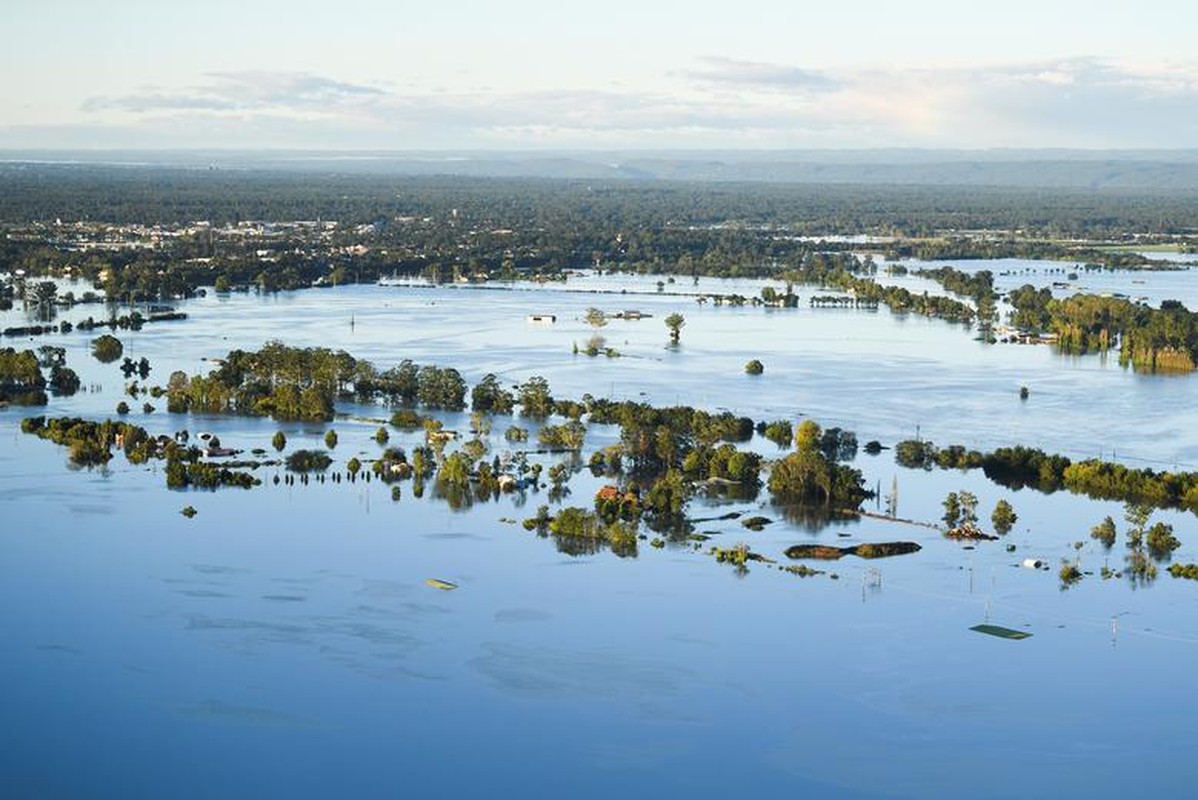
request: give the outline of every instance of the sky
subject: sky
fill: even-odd
[[[0,148],[237,148],[436,150],[1003,148],[1198,148],[1197,4],[1161,0],[1065,2],[1013,0],[985,4],[936,0],[869,2],[609,0],[605,2],[440,0],[429,2],[214,0],[196,4],[163,0],[4,0],[0,71]]]

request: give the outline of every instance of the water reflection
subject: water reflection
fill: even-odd
[[[817,536],[829,528],[838,529],[849,529],[860,525],[860,518],[821,504],[780,504],[776,503],[772,505],[781,513],[784,519],[794,527],[813,536]]]

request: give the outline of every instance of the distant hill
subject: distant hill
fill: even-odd
[[[523,177],[584,180],[736,182],[835,184],[1072,188],[1198,191],[1198,150],[1112,151],[1062,150],[889,150],[713,151],[393,152],[205,151],[0,151],[0,161],[187,167],[200,169],[309,171],[385,175],[449,175],[475,177]]]

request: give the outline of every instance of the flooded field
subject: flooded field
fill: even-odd
[[[764,491],[754,500],[693,499],[689,512],[710,542],[571,556],[518,524],[550,500],[542,488],[453,511],[444,501],[375,483],[272,483],[281,468],[262,467],[263,486],[210,492],[166,490],[160,465],[132,466],[119,456],[105,470],[68,469],[65,449],[19,432],[27,414],[111,417],[125,385],[118,368],[90,357],[91,334],[72,332],[4,346],[62,345],[87,390],[41,409],[0,409],[0,602],[0,668],[7,723],[0,727],[0,797],[392,797],[417,792],[539,796],[727,797],[751,787],[756,796],[937,797],[1184,796],[1185,754],[1198,746],[1187,679],[1198,665],[1197,584],[1164,574],[1145,587],[1098,573],[1123,566],[1123,541],[1107,554],[1088,533],[1107,514],[1123,525],[1121,504],[1001,488],[975,473],[900,469],[890,449],[852,462],[883,495],[896,486],[898,517],[936,524],[948,491],[975,492],[984,523],[998,499],[1009,499],[1020,519],[1004,540],[963,546],[929,527],[871,518],[819,526],[789,520]],[[175,371],[206,372],[232,348],[256,349],[268,340],[343,349],[384,369],[404,359],[458,368],[470,386],[490,372],[510,386],[541,374],[558,397],[605,396],[728,410],[760,420],[812,418],[888,445],[913,437],[985,450],[1021,443],[1077,458],[1097,456],[1156,469],[1198,469],[1198,379],[1133,373],[1112,358],[1063,356],[1044,346],[982,345],[968,327],[881,311],[811,309],[803,286],[798,310],[697,304],[695,293],[758,295],[765,282],[680,279],[657,290],[658,276],[587,276],[560,284],[495,287],[357,286],[270,295],[212,295],[176,304],[189,318],[119,333],[126,355],[151,361],[151,385]],[[328,427],[339,432],[334,468],[381,451],[372,436],[389,409],[346,405],[329,425],[173,415],[141,412],[139,397],[129,420],[155,433],[208,430],[236,449],[264,448],[283,429],[289,448],[319,447]],[[920,553],[869,562],[850,555],[805,578],[780,570],[793,543],[852,544],[904,539],[922,544]],[[1182,272],[1082,274],[1084,287],[1198,304],[1198,279]],[[958,262],[955,267],[992,269],[1000,288],[1067,280],[1040,262]],[[576,354],[593,332],[582,317],[588,307],[645,314],[598,330],[620,358]],[[1157,511],[1183,542],[1173,561],[1198,562],[1198,525],[1192,515]],[[742,542],[772,560],[741,573],[704,552]],[[603,480],[581,471],[561,504],[587,506]],[[1085,578],[1065,590],[1056,576],[1063,559],[1079,559]],[[617,429],[591,425],[582,457],[615,440]],[[984,622],[1033,634],[1017,642],[969,630]],[[679,347],[670,347],[663,319],[674,311],[686,316]],[[727,512],[765,515],[773,523],[751,532]],[[449,429],[467,430],[469,414],[436,413]],[[500,417],[489,440],[494,453],[509,451]],[[422,437],[393,430],[390,443],[410,448]],[[784,452],[761,438],[751,445],[771,458]],[[73,321],[101,310],[83,305],[62,314]],[[0,315],[0,328],[26,320],[15,310]],[[744,374],[751,357],[765,364],[762,376]]]

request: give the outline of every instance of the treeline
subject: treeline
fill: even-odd
[[[187,318],[186,313],[173,311],[155,312],[144,317],[140,312],[134,311],[129,314],[119,316],[113,315],[106,319],[97,320],[91,315],[75,324],[65,320],[57,323],[38,324],[27,326],[9,326],[0,331],[0,335],[11,337],[26,337],[58,333],[67,334],[76,329],[83,332],[105,327],[111,330],[128,330],[139,331],[148,322],[180,321]]]
[[[504,387],[489,373],[469,393],[477,427],[490,430],[485,415],[519,413],[543,421],[556,413],[567,422],[544,425],[538,437],[546,447],[580,450],[586,431],[580,420],[585,414],[588,423],[620,426],[619,445],[597,453],[591,460],[591,468],[633,482],[646,481],[650,491],[664,479],[669,487],[680,477],[692,482],[719,480],[756,490],[763,465],[759,455],[738,450],[733,444],[751,440],[758,426],[752,419],[727,412],[714,413],[686,406],[660,408],[641,403],[585,396],[579,401],[554,397],[546,379],[534,375],[511,391]],[[166,388],[171,412],[237,413],[317,420],[332,419],[334,401],[340,397],[410,408],[464,410],[468,387],[457,370],[405,362],[383,371],[345,352],[318,348],[293,348],[274,341],[256,352],[232,351],[207,377],[173,373]],[[800,427],[797,442],[814,435],[803,461],[787,476],[771,483],[785,497],[856,506],[862,497],[859,473],[838,468],[836,462],[856,455],[856,435],[834,427],[824,431],[808,422]],[[437,422],[401,409],[393,423],[406,427],[425,426],[431,441],[442,441]],[[779,421],[759,426],[776,442],[789,437],[790,423]],[[810,486],[797,487],[798,473]]]
[[[22,431],[68,448],[70,462],[81,467],[104,466],[114,457],[113,449],[123,452],[130,463],[141,464],[153,459],[167,461],[165,475],[168,488],[194,488],[213,489],[224,486],[247,488],[260,484],[260,480],[250,473],[203,461],[199,447],[186,447],[167,437],[152,437],[142,428],[122,421],[104,420],[100,421],[63,417],[50,419],[40,416],[25,418],[21,424]]]
[[[854,247],[846,241],[814,239],[818,235],[928,236],[949,229],[1022,230],[1029,236],[1111,236],[1158,232],[1165,236],[1198,228],[1198,195],[1034,194],[1026,191],[911,187],[795,186],[490,179],[204,171],[22,165],[0,168],[7,189],[0,201],[0,222],[11,231],[0,243],[0,271],[22,269],[33,277],[71,272],[102,287],[107,296],[139,299],[190,295],[200,287],[278,289],[372,281],[395,274],[447,281],[458,277],[550,275],[590,267],[645,273],[771,277]],[[106,224],[178,227],[143,247],[81,252],[82,234],[47,220],[99,220]],[[895,256],[949,257],[1044,256],[1039,251],[1016,252],[1019,247],[1049,247],[1018,241],[1004,248],[984,240],[962,237],[893,245]],[[1072,250],[1072,256],[1131,266],[1140,256],[1101,250]],[[121,232],[97,228],[92,238],[120,241]],[[262,223],[260,233],[226,228],[250,221]],[[180,228],[202,219],[209,226]]]
[[[1105,352],[1118,344],[1120,363],[1144,370],[1193,371],[1198,363],[1198,314],[1189,310],[1179,301],[1165,300],[1158,310],[1123,298],[1080,294],[1064,299],[1053,298],[1049,290],[1026,285],[1009,293],[1008,298],[1013,307],[1012,324],[1036,332],[1046,331],[1057,335],[1057,346],[1064,351],[1074,353]]]
[[[905,440],[895,446],[896,463],[909,468],[981,469],[991,481],[1014,490],[1028,487],[1047,493],[1064,490],[1096,499],[1148,505],[1153,507],[1179,509],[1198,514],[1198,472],[1174,472],[1131,468],[1121,464],[1094,459],[1074,461],[1063,455],[1046,453],[1039,449],[1016,446],[999,448],[987,454],[958,445],[941,448],[929,441]]]
[[[165,224],[207,220],[222,224],[251,220],[337,220],[355,225],[394,216],[447,218],[455,208],[463,220],[515,221],[547,226],[582,222],[584,232],[598,222],[627,231],[646,226],[730,223],[783,226],[800,234],[899,233],[914,237],[944,230],[1021,230],[1042,238],[1111,236],[1123,233],[1186,233],[1198,226],[1198,197],[1191,191],[1117,189],[1107,190],[892,185],[651,182],[353,174],[342,171],[202,170],[156,166],[143,167],[14,163],[0,166],[0,178],[7,189],[0,198],[0,222],[24,223],[37,220],[88,219],[117,223]]]
[[[49,401],[45,391],[48,387],[57,396],[69,396],[75,394],[82,384],[76,372],[66,365],[66,348],[46,345],[35,351],[29,349],[18,351],[13,348],[0,348],[0,403],[11,403],[19,405],[44,405]],[[43,369],[48,371],[48,379],[43,373]]]
[[[839,458],[856,452],[856,436],[834,428],[833,443],[829,442],[826,432],[813,420],[805,420],[796,431],[795,450],[772,466],[769,479],[769,489],[776,502],[804,505],[812,504],[836,511],[854,511],[873,493],[865,488],[861,471],[837,462]]]
[[[204,375],[187,376],[184,372],[173,372],[166,387],[168,410],[174,413],[222,413],[315,421],[332,419],[336,400],[342,398],[364,403],[380,402],[395,406],[433,410],[459,411],[465,409],[468,386],[459,372],[451,367],[420,365],[406,359],[384,371],[344,351],[325,348],[296,348],[272,341],[257,351],[231,350],[217,368]],[[523,414],[541,419],[554,411],[554,401],[543,378],[531,377],[515,394],[501,386],[495,376],[488,373],[470,393],[473,410],[489,413],[511,413],[518,400]]]
[[[0,402],[24,405],[44,405],[49,401],[45,391],[46,380],[42,373],[38,358],[35,352],[29,349],[18,351],[12,347],[0,348]]]
[[[893,314],[915,313],[956,323],[972,323],[977,315],[973,306],[947,296],[930,294],[926,292],[914,293],[904,287],[881,285],[871,278],[856,276],[848,272],[840,271],[830,275],[823,281],[823,285],[840,289],[851,297],[813,296],[809,302],[812,307],[838,306],[875,308],[879,305],[885,305]]]
[[[985,260],[1014,258],[1036,260],[1076,261],[1086,264],[1088,268],[1123,269],[1176,269],[1175,265],[1157,262],[1139,252],[1097,248],[1087,244],[1011,236],[1001,237],[946,236],[888,243],[884,249],[885,258],[892,261],[912,258],[922,260]]]

